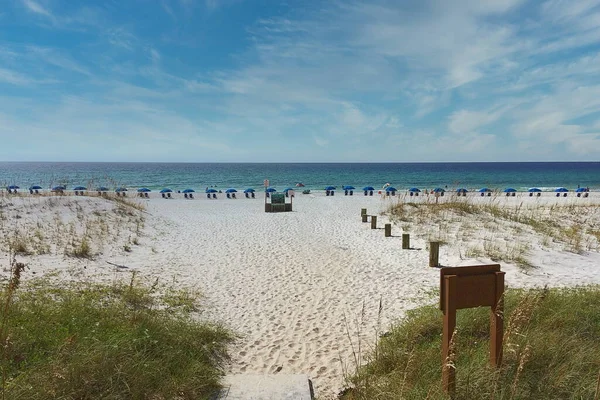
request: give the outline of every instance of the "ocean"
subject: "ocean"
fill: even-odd
[[[467,163],[97,163],[75,162],[1,162],[0,167],[0,186],[17,185],[24,189],[32,185],[38,185],[47,188],[61,184],[70,189],[74,186],[83,185],[91,189],[98,186],[138,188],[147,187],[153,190],[168,187],[176,191],[191,188],[202,192],[206,187],[244,189],[248,187],[261,189],[265,179],[269,179],[271,185],[280,191],[299,182],[303,183],[306,189],[321,190],[326,186],[354,185],[358,190],[364,186],[379,188],[388,183],[401,191],[413,187],[424,189],[439,187],[451,189],[462,187],[472,190],[484,187],[499,190],[509,187],[522,191],[534,186],[549,191],[562,186],[571,190],[579,187],[589,187],[591,191],[600,190],[600,162]]]

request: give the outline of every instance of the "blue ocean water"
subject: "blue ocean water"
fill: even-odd
[[[588,187],[592,190],[600,190],[600,162],[542,162],[520,163],[140,163],[4,162],[0,165],[0,183],[2,187],[15,184],[23,188],[36,184],[46,188],[59,184],[67,185],[67,189],[80,184],[92,188],[102,185],[111,188],[123,186],[131,188],[147,187],[153,190],[166,187],[176,190],[191,188],[202,191],[207,187],[243,189],[247,187],[262,188],[264,179],[269,179],[271,184],[279,190],[294,186],[298,182],[304,183],[307,189],[321,190],[328,185],[338,186],[352,185],[359,189],[367,185],[378,188],[389,182],[401,191],[415,186],[422,189],[437,187],[465,187],[471,189],[486,187],[497,189],[513,187],[521,191],[533,186],[548,190],[561,186],[569,188]]]

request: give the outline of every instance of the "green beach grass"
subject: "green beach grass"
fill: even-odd
[[[455,359],[457,386],[455,399],[527,399],[531,400],[566,399],[581,399],[598,400],[600,396],[600,286],[562,289],[507,290],[505,300],[505,333],[503,365],[500,369],[489,368],[489,308],[459,310],[455,346],[456,352]],[[441,390],[441,346],[442,314],[436,304],[411,310],[405,318],[380,339],[367,365],[361,366],[358,373],[349,378],[350,388],[340,397],[345,400],[406,399],[449,399]]]
[[[222,363],[227,359],[226,347],[234,338],[230,332],[219,326],[201,322],[194,318],[198,309],[198,296],[191,291],[178,289],[138,284],[134,274],[129,282],[104,285],[84,282],[56,285],[44,279],[38,279],[21,284],[20,275],[24,266],[13,261],[12,278],[1,291],[0,339],[4,345],[0,349],[0,359],[2,374],[2,399],[209,399],[219,387]]]

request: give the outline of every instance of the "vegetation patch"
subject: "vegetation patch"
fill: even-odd
[[[598,399],[600,395],[600,328],[600,286],[565,289],[507,290],[505,300],[505,332],[503,365],[498,370],[489,366],[489,308],[459,310],[455,337],[457,389],[455,399],[531,399],[536,400],[561,399]],[[350,387],[340,397],[345,400],[390,399],[449,399],[441,390],[441,349],[442,315],[437,306],[425,306],[409,312],[406,318],[380,339],[369,363],[349,379]]]
[[[79,282],[67,285],[57,286],[42,279],[34,280],[20,286],[20,275],[24,266],[14,263],[11,281],[1,291],[0,339],[4,345],[0,347],[0,363],[2,371],[2,398],[11,399],[209,399],[219,387],[222,363],[227,359],[226,347],[235,337],[223,327],[197,321],[198,299],[196,292],[181,290],[158,290],[158,285],[147,286],[137,283],[133,277],[128,284],[103,285]]]

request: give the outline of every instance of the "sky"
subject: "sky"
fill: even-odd
[[[600,161],[600,0],[435,0],[371,1],[157,0],[0,0],[0,161],[302,162],[558,161]]]

